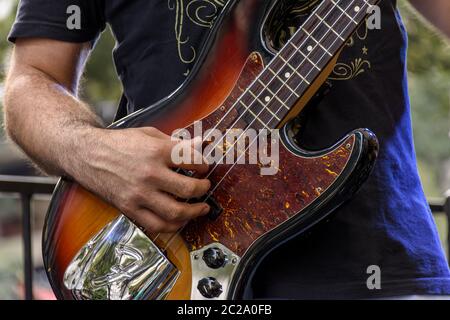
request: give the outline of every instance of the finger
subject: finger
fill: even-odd
[[[152,200],[145,204],[150,210],[156,214],[161,218],[166,221],[173,222],[187,222],[200,216],[206,215],[210,211],[210,207],[205,203],[193,203],[193,204],[182,201],[178,201],[170,195],[163,192],[158,192],[158,194],[152,198]]]
[[[135,224],[139,227],[144,229],[145,233],[149,234],[150,233],[172,233],[176,232],[186,224],[184,222],[174,221],[167,221],[162,218],[150,210],[146,208],[142,208],[137,211],[133,214],[131,218],[135,221]]]
[[[177,173],[167,168],[160,176],[160,180],[156,182],[156,186],[161,190],[180,198],[185,199],[199,198],[206,194],[211,187],[211,182],[206,179],[199,179],[186,176],[182,174]]]
[[[180,168],[188,170],[193,170],[198,172],[204,174],[208,171],[209,167],[206,160],[203,156],[202,151],[202,142],[201,138],[196,138],[192,140],[176,141],[172,141],[172,144],[167,146],[171,149],[166,154],[170,155],[170,157],[166,159],[169,166],[173,168]]]

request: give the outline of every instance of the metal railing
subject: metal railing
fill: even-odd
[[[57,180],[52,178],[38,177],[6,176],[0,174],[0,192],[5,193],[18,194],[20,197],[22,213],[22,228],[23,250],[24,263],[23,270],[24,277],[25,297],[26,300],[33,300],[33,273],[32,248],[31,207],[31,202],[34,196],[40,194],[47,195],[52,194]],[[450,256],[450,190],[443,199],[430,199],[430,207],[433,213],[445,213],[447,218],[447,248]]]
[[[25,293],[25,300],[33,300],[33,273],[32,248],[32,242],[31,203],[33,196],[40,194],[48,195],[53,193],[56,182],[54,178],[38,177],[8,176],[0,175],[0,192],[5,193],[17,194],[20,196],[20,200],[22,212],[22,230],[23,252],[23,269]]]
[[[443,195],[445,196],[441,199],[428,199],[431,211],[435,214],[437,213],[441,213],[445,214],[447,221],[447,236],[446,240],[447,248],[447,258],[449,262],[449,266],[450,264],[450,190],[449,190]]]

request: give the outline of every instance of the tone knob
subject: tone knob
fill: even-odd
[[[205,250],[203,254],[203,259],[208,267],[212,268],[213,269],[218,269],[224,266],[226,262],[226,256],[222,250],[218,248],[210,248],[206,250]]]
[[[219,297],[222,293],[223,291],[222,286],[216,279],[212,277],[207,277],[209,278],[204,278],[199,281],[197,288],[203,297],[210,299]]]

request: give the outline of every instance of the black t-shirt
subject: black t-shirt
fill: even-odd
[[[368,30],[366,25],[362,26],[347,45],[328,81],[328,92],[309,113],[301,140],[310,147],[328,146],[353,129],[368,127],[377,134],[381,145],[379,158],[373,173],[358,195],[349,203],[341,208],[332,222],[323,226],[306,239],[294,239],[268,256],[257,271],[247,295],[259,298],[361,298],[416,294],[450,294],[450,274],[418,176],[412,137],[406,77],[406,34],[397,10],[395,0],[381,0],[381,30]],[[180,85],[192,68],[202,41],[209,29],[208,21],[221,10],[225,1],[195,0],[21,0],[16,22],[9,37],[12,41],[19,37],[43,37],[74,42],[94,42],[106,25],[110,25],[117,41],[114,51],[114,61],[128,101],[128,112],[147,106],[166,96]],[[295,4],[291,14],[283,19],[286,25],[279,29],[280,40],[284,38],[319,0],[286,0],[285,4]],[[82,29],[71,31],[66,28],[67,8],[71,5],[79,5],[82,15]],[[373,264],[381,269],[381,290],[371,290],[367,287],[368,271]]]

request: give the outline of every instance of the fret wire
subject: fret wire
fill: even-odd
[[[368,10],[374,5],[366,0],[355,0],[350,3],[347,9],[356,9],[354,8],[359,7],[359,11],[353,10],[348,10],[346,11],[349,18],[353,19],[357,24],[363,20],[358,17],[361,13],[364,16],[368,15]],[[355,11],[357,15],[352,16]],[[365,7],[363,11],[362,8]]]
[[[288,67],[292,69],[294,73],[295,73],[304,81],[309,85],[310,85],[310,82],[302,75],[298,72],[298,70],[292,66],[283,58],[281,54],[279,56]],[[290,44],[294,47],[296,51],[293,53],[295,54],[299,51],[301,50],[295,46],[291,41]],[[308,63],[309,61],[314,67],[314,63],[308,59]]]
[[[224,176],[219,182],[218,184],[213,191],[210,192],[208,198],[210,197],[210,196],[214,191],[215,190],[217,189],[218,185],[220,185],[220,184],[228,173],[232,170],[233,167],[230,167],[232,168],[228,170]]]
[[[313,36],[316,29],[312,32],[308,32],[306,28],[309,26],[305,25],[301,29],[307,34],[308,38],[312,40],[312,41],[320,46],[329,56],[333,56],[330,53],[330,48],[334,45],[331,45],[328,49],[324,47],[321,43],[323,39],[327,40],[331,33],[327,31],[320,41]],[[313,62],[314,56],[317,55],[317,45],[307,55],[302,51],[303,48],[296,47],[294,43],[295,39],[289,43],[309,62],[312,63],[315,68],[320,71],[321,67],[318,66],[319,62]],[[315,15],[323,24],[330,31],[336,35],[343,41],[345,41],[341,34],[337,33],[334,26],[336,22],[339,23],[346,22],[341,19],[337,19],[337,21],[332,25],[326,22],[327,21],[316,12]],[[338,11],[339,10],[334,10],[334,6],[325,17],[329,19],[330,11],[333,18]],[[286,60],[281,54],[279,58]],[[306,78],[301,73],[303,78]],[[319,59],[322,60],[322,57]],[[342,16],[342,14],[339,15]]]
[[[356,22],[357,25],[360,21],[359,22],[353,14],[355,12],[361,11],[360,9],[363,7],[366,7],[366,10],[362,10],[367,12],[368,7],[372,6],[367,2],[364,0],[330,0],[336,7],[339,11],[343,13],[350,21],[355,22]],[[358,7],[358,11],[355,10],[356,7]],[[365,2],[369,6],[365,6]]]
[[[330,14],[334,16],[335,13],[333,9],[334,5],[330,2],[326,0],[322,2],[326,5],[319,7],[317,11],[314,12],[319,13],[327,12],[326,13],[326,17],[330,17]],[[320,26],[318,22],[314,19],[314,15],[312,13],[311,16],[312,20],[307,20],[303,25],[299,27],[299,30],[303,28],[303,30],[311,29],[312,30],[316,31],[316,28]],[[301,37],[303,36],[302,32],[298,33],[292,37],[292,42],[301,43],[303,39],[297,37]],[[311,31],[308,32],[312,35],[314,33]]]
[[[255,90],[252,92],[258,92],[261,96],[266,88],[270,92],[274,93],[278,101],[281,101],[286,110],[290,110],[286,103],[289,97],[293,96],[292,92],[285,86],[285,82],[280,79],[282,72],[279,72],[279,77],[274,77],[274,74],[268,70],[265,72],[263,72],[259,78],[258,82],[264,85],[257,87],[255,82]],[[285,66],[281,60],[276,60],[271,66],[277,69],[281,69],[286,68],[286,74],[289,73],[289,77],[285,75],[286,79],[290,82],[287,83],[290,88],[295,87],[299,88],[301,86],[302,82],[301,78],[291,74],[292,69],[287,66]],[[283,64],[282,66],[278,66],[278,64]],[[269,81],[269,83],[265,83]]]
[[[331,49],[327,49],[313,36],[313,32],[307,32],[306,28],[302,28],[304,33],[308,36],[306,40],[310,39],[316,43],[316,47],[313,49],[317,49],[318,44],[328,55],[332,56],[329,51]],[[287,81],[284,81],[273,69],[269,67],[269,71],[283,84],[280,90],[282,90],[283,85],[290,91],[295,95],[295,97],[299,98],[299,96],[287,83]],[[316,68],[320,71],[321,69],[316,65],[319,63],[315,63],[311,60],[310,55],[315,54],[317,50],[312,50],[306,55],[298,48],[291,42],[290,42],[304,58]],[[333,33],[340,39],[344,41],[344,39],[341,34],[337,33],[333,26],[326,22],[324,18],[315,13],[315,16]],[[280,53],[279,55],[280,59],[284,61],[287,66],[294,71],[295,74],[299,76],[304,81],[309,85],[311,83],[305,79],[305,77],[294,68],[290,64]],[[271,92],[276,99],[281,102],[281,103],[287,110],[288,108],[285,103],[280,100],[277,94],[273,94],[269,87],[262,82],[258,76],[258,82],[262,84],[265,89]],[[335,6],[342,11],[344,10],[333,1],[332,1]],[[343,12],[348,17],[354,22],[354,18],[350,17],[347,13]],[[272,110],[270,110],[266,107],[264,108],[274,115]],[[251,92],[251,94],[256,98],[255,93]],[[339,22],[345,22],[341,19],[338,19]],[[328,31],[325,36],[331,35]],[[333,43],[330,47],[336,42],[335,38]],[[255,114],[249,110],[254,116]],[[257,99],[260,103],[262,101]],[[260,118],[257,119],[262,122]],[[322,60],[323,56],[319,59]],[[367,3],[367,1],[363,0],[363,1]],[[275,117],[279,119],[275,114]],[[302,84],[300,82],[299,86]]]
[[[220,183],[224,180],[226,175],[232,170],[234,166],[232,166],[225,174],[221,180],[220,180],[218,185],[220,185]],[[208,198],[209,198],[212,193],[216,190],[218,186],[216,186],[214,190],[210,192]]]
[[[339,30],[343,29],[346,23],[345,19],[342,19],[344,15],[346,17],[348,16],[343,14],[342,10],[334,10],[335,13],[339,11],[340,15],[338,19],[337,17],[336,20],[331,26],[327,21],[331,20],[329,16],[325,17],[321,16],[321,12],[316,12],[315,16],[320,20],[324,22],[323,25],[329,29],[343,41],[349,36],[347,30],[343,30],[338,32],[335,30]],[[334,39],[329,47],[328,51],[333,52],[335,45],[339,46],[343,44],[335,41],[337,40]],[[355,1],[351,1],[348,5],[346,9],[347,11],[354,6],[351,5],[358,3]],[[324,46],[331,34],[327,33],[325,38],[323,42],[323,47]],[[314,33],[310,31],[309,33],[305,26],[303,29],[312,36],[314,41]],[[359,20],[354,17],[350,17],[355,21]],[[357,13],[360,13],[365,10],[361,10]],[[365,6],[362,3],[361,6]],[[342,9],[342,7],[339,8]],[[351,20],[346,20],[349,21]]]
[[[336,24],[330,25],[330,19],[335,18],[340,22],[345,22],[342,18],[342,14],[344,14],[342,7],[335,1],[333,2],[328,2],[326,3],[333,4],[330,8],[325,6],[320,8],[321,10],[316,11],[314,14],[319,20],[324,22],[323,25],[329,28],[335,35],[340,37],[341,40],[345,40],[345,37],[342,37],[342,34],[338,33],[334,25]],[[307,31],[309,28],[313,27],[315,21],[309,21],[308,25],[305,23],[301,28],[309,36],[310,36],[313,41],[322,45],[322,49],[325,49],[324,44],[320,43],[317,39],[319,37],[315,37],[316,32]],[[353,8],[352,4],[358,4],[358,1],[350,2],[346,9],[349,12],[349,8]],[[359,20],[354,17],[350,16],[348,13],[344,16],[355,21]],[[363,7],[365,2],[370,7],[372,5],[364,0],[362,0],[360,5]],[[340,13],[339,19],[334,15],[338,12]],[[324,18],[323,13],[328,11],[327,15]],[[358,11],[359,14],[365,10]],[[339,29],[341,29],[338,22]],[[339,6],[339,8],[336,7]]]
[[[214,189],[209,192],[207,197],[205,201],[206,202],[218,188],[227,175],[231,172],[230,171],[234,168],[235,164],[223,175],[223,176],[219,182],[218,182],[214,188]],[[256,137],[250,144],[250,145],[254,143],[256,139]],[[217,165],[213,168],[212,173],[217,166]],[[171,242],[172,240],[173,239],[169,240],[169,246]],[[180,231],[176,234],[178,235],[181,231]],[[243,156],[241,155],[238,160]],[[209,177],[211,173],[210,173],[207,178]],[[168,246],[167,244],[166,249]],[[244,154],[245,156],[245,153]]]
[[[325,47],[310,34],[307,30],[302,27],[300,27],[303,31],[304,32],[305,32],[310,39],[311,39],[317,44],[331,57],[333,56]],[[294,47],[296,46],[292,43],[292,44]],[[296,49],[299,50],[299,48]]]
[[[264,87],[264,89],[268,90],[272,95],[276,99],[288,110],[290,110],[290,108],[279,98],[277,94],[273,93],[271,89],[263,83],[259,77],[258,77],[257,81]]]
[[[336,31],[333,27],[335,26],[330,26],[322,17],[318,16],[317,12],[316,11],[315,16],[321,20],[328,28],[330,30],[336,35]],[[338,38],[342,40],[344,40],[345,39],[341,36],[346,32],[348,32],[348,23],[347,25],[344,29],[341,34],[337,34]],[[339,24],[340,23],[344,23],[343,19],[338,19],[338,26]],[[330,48],[335,45],[336,40],[336,38],[332,44],[331,44]],[[312,38],[314,42],[318,43],[318,42],[314,37],[309,37]],[[364,10],[359,10],[361,11],[358,11],[356,17],[361,12]],[[311,34],[313,33],[306,32],[309,36],[313,35]],[[299,52],[303,55],[304,55],[302,51],[300,49]],[[351,3],[350,3],[347,9],[351,7]],[[350,17],[354,22],[355,20],[355,19]],[[302,31],[306,31],[304,27]],[[363,0],[363,1],[367,3],[367,1]],[[329,49],[324,52],[326,52],[331,49]],[[343,9],[341,8],[339,7],[339,9]],[[335,2],[332,3],[336,4]],[[329,33],[325,34],[328,35]],[[323,58],[322,56],[321,59]]]
[[[335,9],[333,4],[329,1],[325,0],[322,1],[326,3],[326,5],[324,6],[322,6],[318,8],[319,9],[314,12],[321,13],[326,13],[327,18],[334,10]],[[310,21],[310,26],[307,26],[305,22],[304,26],[306,27],[310,27],[314,25],[315,23],[314,19],[313,21]]]
[[[299,96],[296,92],[292,90],[288,84],[284,81],[270,68],[271,63],[266,67],[266,71],[268,68],[270,72],[275,75],[275,78],[272,79],[271,82],[276,78],[297,97],[299,97]],[[246,105],[241,101],[239,100],[242,98],[238,98],[238,100],[233,106],[239,101],[246,109],[248,109]],[[318,10],[321,6],[320,4],[317,9]],[[255,79],[253,83],[257,83]],[[280,90],[284,87],[282,86],[281,86]],[[238,118],[235,123],[239,120]],[[245,95],[245,92],[242,94]],[[307,19],[307,20],[308,21],[310,18]],[[261,73],[264,74],[265,72]],[[276,58],[272,59],[275,60],[275,59]],[[243,116],[242,114],[241,117]],[[228,115],[228,112],[227,113]]]
[[[317,17],[323,22],[325,22],[324,25],[326,25],[330,31],[331,30],[336,35],[336,31],[334,30],[334,26],[336,22],[341,23],[342,23],[346,22],[341,19],[338,19],[332,27],[327,23],[324,21],[324,19],[316,14]],[[306,59],[311,62],[311,59],[307,59],[307,58],[303,52],[291,42],[290,42],[295,49],[302,54],[305,58]],[[312,33],[306,32],[306,33],[311,39],[318,44],[320,43],[313,37],[311,37]],[[344,38],[340,35],[342,34],[337,34],[338,38],[342,40],[344,40]],[[326,49],[322,46],[321,46],[327,54],[329,49]],[[333,46],[336,41],[336,39],[333,40],[335,41],[331,44],[330,48]],[[280,53],[280,58],[285,61],[286,61],[281,54]],[[331,33],[327,32],[323,38],[329,35]],[[347,28],[344,29],[343,32],[348,28],[348,24],[347,23]],[[288,66],[292,68],[288,62],[287,64]],[[322,55],[321,60],[324,59]],[[312,51],[311,50],[310,54],[314,52]],[[304,27],[302,31],[305,31]],[[271,70],[272,72],[273,74],[273,70]],[[295,73],[299,74],[298,72]]]
[[[275,72],[272,68],[268,67],[267,69],[274,75],[276,79],[277,79],[281,82],[282,86],[279,91],[283,91],[283,86],[287,88],[292,93],[289,97],[293,95],[297,98],[301,97],[292,89],[292,88],[289,84],[280,77],[280,75]],[[300,73],[292,66],[282,57],[281,52],[279,55],[280,59],[284,61],[285,62],[285,66],[287,66],[306,83],[310,86],[310,82]],[[283,107],[285,107],[288,111],[290,107],[287,107],[286,103],[281,101],[278,96],[278,94],[275,94],[276,99],[280,101]],[[308,58],[308,60],[314,67],[319,69],[320,70],[317,66],[312,60]],[[263,85],[263,87],[269,91],[273,92],[274,91],[270,90],[269,86]],[[263,83],[260,78],[258,78],[258,82]],[[298,86],[299,87],[300,87],[302,83],[300,82]],[[273,59],[276,60],[277,56]]]
[[[335,34],[342,40],[345,41],[345,39],[332,28],[325,20],[316,13],[313,14],[323,23]]]
[[[268,66],[268,70],[284,84],[286,88],[287,87],[298,99],[300,97],[291,87],[287,85],[287,84],[283,79],[279,77],[279,75],[275,72],[269,67]]]
[[[271,110],[267,108],[265,104],[250,90],[248,90],[249,93],[259,102],[260,102],[263,107],[263,109],[264,109],[270,112],[273,116],[279,120],[282,120],[276,116]]]
[[[300,96],[304,91],[309,85],[304,81],[303,81],[302,77],[298,77],[296,73],[292,72],[296,69],[291,66],[283,64],[283,62],[280,58],[274,65],[275,66],[281,64],[280,70],[284,70],[282,69],[285,68],[292,73],[288,79],[289,83],[289,90],[285,89],[279,91],[284,95],[283,100],[285,101],[284,105],[292,105]],[[283,109],[276,112],[278,114],[281,112],[289,111],[287,109]],[[296,54],[299,60],[302,59],[300,54]],[[310,70],[315,70],[311,65]],[[271,71],[274,75],[273,69]],[[298,70],[304,70],[303,68]],[[285,118],[282,115],[281,118]]]
[[[292,46],[294,46],[296,50],[298,50],[303,57],[309,58],[308,61],[313,63],[318,70],[326,66],[319,65],[322,58],[320,56],[320,61],[316,62],[311,61],[316,59],[317,54],[319,49],[317,45],[324,51],[326,52],[328,56],[332,56],[329,49],[333,46],[326,48],[322,42],[326,43],[330,37],[332,33],[328,31],[330,31],[339,36],[340,36],[333,27],[337,21],[342,21],[339,19],[337,19],[336,14],[343,15],[337,10],[333,10],[334,6],[330,4],[331,8],[322,8],[323,10],[321,11],[320,10],[316,12],[316,17],[321,21],[325,21],[325,19],[334,18],[337,20],[331,27],[329,23],[321,23],[316,21],[314,26],[314,19],[310,25],[306,24],[299,28],[306,34],[308,39],[311,39],[313,45],[314,43],[315,45],[312,51],[305,57],[306,53],[302,49],[298,47],[293,43],[302,41],[302,38],[297,37],[297,42],[294,37],[292,42],[290,42]],[[329,10],[324,19],[317,14],[324,10]],[[318,28],[328,28],[319,34],[319,38],[314,35],[318,32]],[[314,28],[313,31],[308,31],[307,28]],[[302,34],[300,32],[300,37]],[[319,27],[316,25],[319,24]],[[341,36],[341,40],[343,39]]]
[[[288,67],[306,83],[310,86],[310,82],[295,68],[282,56],[281,52],[278,57],[283,60],[284,64],[283,69],[285,65]],[[290,42],[293,47],[310,63],[311,63],[313,67],[320,71],[322,69],[316,65],[318,63],[314,63],[309,56],[317,53],[315,52],[310,52],[307,56],[297,47],[291,42]],[[269,68],[271,73],[276,76],[277,79],[283,84],[298,98],[299,96],[287,83],[287,82],[282,79],[272,68]],[[325,52],[330,53],[327,49],[322,46]],[[334,29],[328,25],[329,31]],[[257,80],[261,83],[263,82],[260,79]],[[293,55],[298,54],[297,52],[294,52]],[[281,104],[286,107],[286,103]],[[316,39],[315,44],[319,43]],[[275,95],[278,101],[280,99]],[[298,86],[299,87],[301,86],[301,82]],[[328,32],[325,34],[327,35],[330,33]],[[264,87],[268,89],[265,85]],[[304,39],[307,40],[309,39]]]
[[[314,62],[312,60],[311,54],[307,54],[309,55],[307,56],[302,52],[299,53],[312,64],[316,69],[320,70],[321,68]],[[293,71],[299,76],[308,84],[310,84],[310,80],[309,82],[300,72],[296,71],[294,67],[290,66]],[[336,33],[334,29],[328,23],[328,26],[329,30],[333,30],[334,33]],[[289,62],[282,56],[284,55],[280,54],[279,57],[283,60]],[[295,46],[293,42],[290,42],[291,45],[295,47],[296,50],[299,50],[299,48]],[[329,50],[327,49],[322,45],[322,48],[329,53]],[[331,8],[335,7],[331,4],[331,3],[327,2]],[[314,43],[320,43],[319,41],[315,39]],[[315,50],[312,54],[316,54]],[[328,11],[332,12],[332,9],[331,10]],[[275,70],[272,70],[272,74],[273,72]],[[326,8],[324,9],[328,9],[330,8]],[[310,35],[313,33],[309,33]]]
[[[327,23],[321,17],[316,14],[317,18],[322,21],[326,23],[323,24],[336,35],[336,31],[334,28],[334,23],[332,27]],[[344,40],[343,36],[341,35],[348,33],[349,33],[348,27],[348,23],[347,26],[343,27],[343,32],[342,30],[341,34],[337,34],[338,38],[342,40]],[[352,18],[352,21],[355,21],[355,19],[359,20],[358,17],[364,10],[360,10],[356,13],[355,18]],[[313,33],[305,32],[314,42],[318,43],[318,41],[313,37],[312,36]],[[338,19],[337,24],[340,29],[340,24],[344,24],[345,21],[341,19]],[[336,43],[336,38],[332,43],[329,47],[329,48],[333,47]],[[367,1],[363,0],[366,4],[371,5]],[[329,31],[328,33],[324,34],[327,36],[330,35]],[[330,49],[326,50],[324,51],[326,52],[330,50]],[[350,8],[351,4],[349,4]],[[366,13],[364,13],[365,17]],[[339,42],[338,40],[338,44],[339,46]],[[305,31],[305,29],[302,30]],[[269,122],[270,123],[273,121]]]
[[[302,50],[297,50],[299,51],[295,51],[301,54],[308,62],[312,64],[312,66],[318,70],[319,71],[323,70],[317,66],[316,63],[313,62],[308,56],[304,54]],[[283,57],[282,59],[284,60]],[[312,53],[312,50],[311,51]]]
[[[315,77],[309,77],[304,74],[311,74],[310,69],[317,69],[319,72],[325,65],[318,66],[319,61],[316,63],[312,60],[319,60],[320,52],[315,48],[308,52],[308,55],[302,52],[302,49],[298,47],[292,42],[290,42],[288,47],[284,49],[286,54],[290,56],[290,58],[284,58],[282,53],[279,58],[286,63],[284,64],[289,67],[292,71],[302,79],[305,84],[310,85],[313,78]],[[299,67],[294,67],[293,65],[298,66]]]
[[[268,120],[273,119],[273,115],[270,111],[265,109],[262,104],[258,101],[254,97],[248,89],[245,96],[241,99],[244,105],[246,105],[251,112],[252,110],[253,114],[255,114],[266,124]],[[246,119],[248,117],[245,113],[246,110],[242,110],[244,111],[243,117],[248,124],[252,122],[250,118]]]
[[[327,2],[331,4],[331,9],[321,7],[321,10],[315,11],[314,16],[317,18],[337,36],[344,41],[346,38],[341,35],[340,27],[336,28],[336,22],[338,22],[338,27],[340,22],[347,22],[343,19],[344,15],[346,19],[353,19],[354,22],[355,19],[347,14],[345,15],[343,11],[342,7],[339,6],[339,10],[337,7],[339,4],[335,2]],[[312,25],[303,24],[303,29],[307,31],[309,34],[314,36],[315,32],[309,32],[308,29]],[[352,4],[357,2],[354,1],[347,6],[346,10],[350,9]],[[339,14],[338,17],[335,15]],[[330,21],[334,21],[333,23]]]
[[[343,9],[333,0],[330,0],[335,6],[336,7],[341,11],[349,18],[350,18],[353,23],[357,25],[359,24]]]
[[[262,121],[259,117],[250,110],[250,107],[246,106],[242,101],[243,100],[239,100],[240,104],[242,104],[247,111],[256,119],[254,120],[258,120],[262,125],[268,129],[267,124]]]
[[[274,61],[273,67],[278,71],[278,76],[283,79],[284,82],[288,84],[291,89],[296,93],[297,93],[299,87],[304,85],[303,89],[306,89],[310,83],[302,74],[303,70],[307,70],[314,69],[312,65],[308,62],[304,60],[302,56],[296,52],[294,50],[290,45],[285,51],[289,56],[289,63],[286,63],[288,59],[286,59],[280,55],[280,58]],[[287,50],[289,48],[291,51]]]
[[[370,7],[373,7],[373,5],[365,0],[363,0],[368,6],[368,8],[364,10],[360,10],[357,12],[356,13],[355,19],[358,20],[359,20],[358,15],[362,14],[363,16],[362,20],[364,20],[368,14],[368,11]],[[361,4],[361,6],[364,6],[364,4]]]

